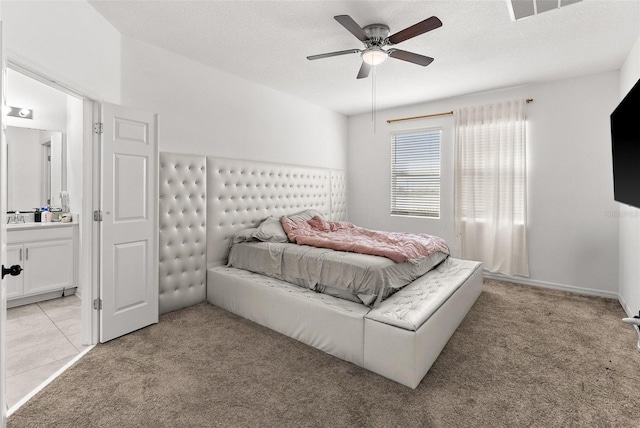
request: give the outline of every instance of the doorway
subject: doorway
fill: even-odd
[[[7,70],[7,106],[12,109],[5,119],[8,155],[7,250],[9,264],[20,264],[24,270],[20,276],[7,278],[6,371],[6,403],[10,413],[53,375],[65,366],[93,343],[90,305],[93,292],[81,260],[82,248],[87,246],[86,234],[81,231],[89,226],[83,217],[83,161],[86,122],[87,100],[11,63]]]

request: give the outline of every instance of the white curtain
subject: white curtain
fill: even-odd
[[[455,196],[455,223],[457,239],[455,251],[460,258],[483,261],[486,270],[511,275],[529,276],[526,230],[527,229],[525,135],[525,104],[524,99],[487,105],[460,109],[456,115]]]

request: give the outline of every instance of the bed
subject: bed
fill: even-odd
[[[375,305],[367,306],[359,302],[323,293],[282,280],[226,265],[233,238],[240,230],[257,227],[267,217],[278,218],[308,209],[317,210],[330,220],[346,220],[346,189],[344,175],[341,171],[207,157],[207,221],[206,236],[207,254],[206,299],[213,304],[321,350],[412,388],[416,388],[482,291],[482,263],[447,258],[434,268]]]
[[[376,306],[384,299],[426,273],[443,261],[447,256],[441,252],[436,252],[415,262],[397,263],[385,257],[334,250],[290,243],[252,241],[233,244],[231,248],[227,265],[278,279],[322,293],[370,306]]]

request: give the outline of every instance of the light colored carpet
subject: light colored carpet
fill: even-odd
[[[415,391],[205,303],[162,316],[160,323],[97,347],[10,417],[8,427],[192,427],[225,426],[280,427],[323,426],[410,427],[637,427],[640,420],[640,354],[635,350],[636,334],[619,320],[625,315],[616,301],[568,294],[487,280],[483,293],[419,387]]]

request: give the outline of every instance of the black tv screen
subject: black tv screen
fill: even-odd
[[[614,199],[619,202],[640,208],[640,79],[624,98],[611,115],[612,152],[613,157]]]

